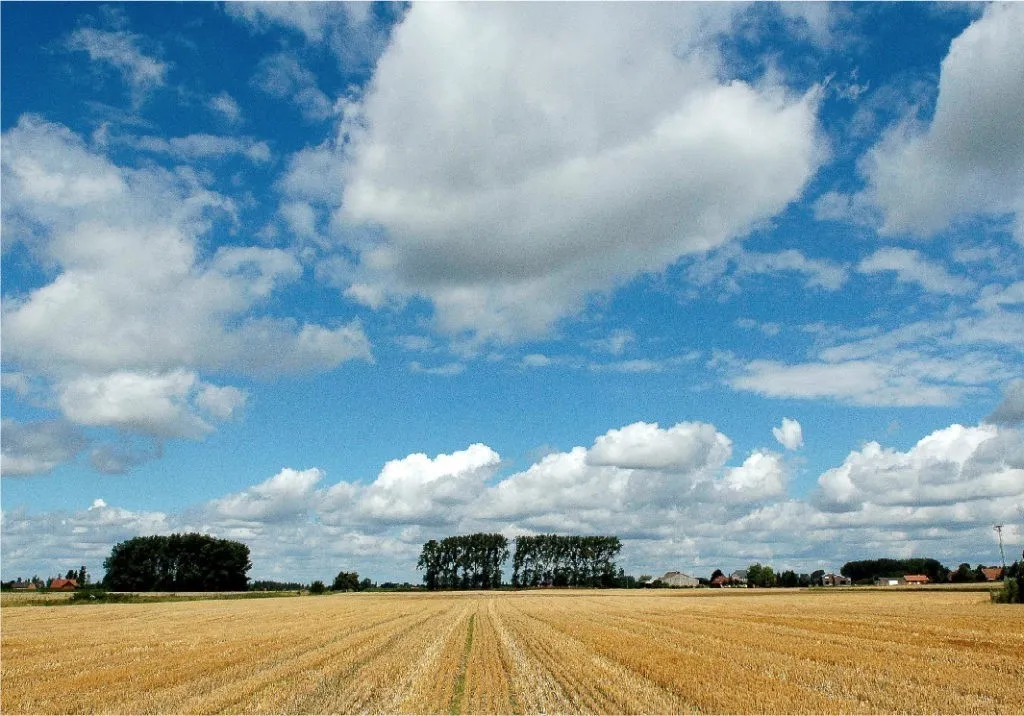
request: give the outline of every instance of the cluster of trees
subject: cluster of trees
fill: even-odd
[[[162,536],[137,537],[114,545],[110,556],[104,561],[105,575],[102,586],[115,591],[243,591],[247,589],[247,573],[251,566],[248,546],[239,542],[196,533]]]
[[[791,569],[776,573],[771,566],[763,566],[757,563],[747,567],[747,585],[753,587],[779,587],[784,588],[807,587],[817,585],[821,586],[821,581],[825,574],[824,570],[818,570],[810,574],[797,573]]]
[[[516,537],[512,577],[513,587],[548,586],[576,586],[599,587],[636,586],[636,580],[623,574],[613,561],[621,549],[621,541],[615,536],[580,536],[539,535]],[[429,589],[491,589],[502,585],[502,566],[509,557],[509,542],[502,534],[477,533],[429,541],[424,544],[416,568],[424,571],[424,584]]]
[[[82,565],[79,570],[69,569],[66,573],[64,579],[73,580],[81,587],[85,587],[89,582],[89,576],[85,565]]]
[[[1006,571],[1003,587],[999,592],[993,595],[993,600],[997,602],[1006,603],[1024,603],[1024,561],[1019,561],[1012,564]],[[1024,553],[1022,553],[1022,560],[1024,560]]]
[[[477,533],[468,535],[448,537],[439,541],[431,540],[424,544],[416,568],[424,571],[424,584],[429,589],[488,589],[500,587],[502,579],[501,565],[509,558],[508,539],[500,534]]]
[[[885,558],[880,559],[852,561],[844,564],[840,571],[842,575],[848,577],[855,583],[869,583],[878,578],[897,578],[909,574],[924,574],[933,582],[946,582],[951,571],[937,560],[928,558],[891,559]]]
[[[517,537],[515,541],[515,555],[513,561],[512,586],[541,586],[614,587],[624,578],[614,561],[621,549],[621,541],[615,536],[538,535]]]
[[[363,591],[372,587],[372,581],[368,578],[360,579],[357,572],[349,572],[341,571],[336,576],[331,587],[332,591]]]
[[[961,563],[956,569],[949,572],[948,578],[949,582],[960,583],[987,582],[988,580],[982,570],[986,568],[986,565],[979,564],[973,569],[969,563]]]

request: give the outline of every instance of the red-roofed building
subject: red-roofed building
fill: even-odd
[[[912,585],[921,585],[929,583],[930,579],[925,575],[913,574],[911,575],[904,575],[903,580],[905,584]]]
[[[78,588],[77,580],[57,578],[52,580],[49,586],[50,591],[72,591]]]
[[[1000,567],[982,567],[980,571],[984,576],[987,581],[997,581],[1003,578],[1003,569]]]

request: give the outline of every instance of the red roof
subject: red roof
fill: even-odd
[[[995,581],[1000,579],[1003,575],[1003,569],[1000,567],[983,567],[981,570],[987,581]]]
[[[927,583],[931,580],[925,575],[915,574],[913,575],[905,575],[903,580],[907,583],[920,583],[922,584]]]
[[[49,587],[50,589],[65,590],[70,590],[77,589],[78,585],[76,580],[71,580],[59,578],[52,580]]]

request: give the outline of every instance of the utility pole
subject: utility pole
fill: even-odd
[[[1003,580],[1005,581],[1006,569],[1005,557],[1002,538],[1002,532],[1003,524],[998,524],[994,526],[994,528],[998,535],[1001,556]]]

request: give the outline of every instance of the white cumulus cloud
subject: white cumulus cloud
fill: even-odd
[[[115,427],[160,437],[177,437],[200,438],[213,428],[192,412],[189,400],[194,394],[198,383],[196,374],[179,370],[166,373],[141,374],[122,371],[98,377],[79,377],[67,382],[60,388],[59,403],[62,411],[69,420],[82,425]]]
[[[25,115],[3,135],[3,211],[5,240],[22,241],[39,261],[55,269],[53,279],[26,293],[5,296],[3,310],[5,366],[53,382],[63,414],[82,424],[110,426],[157,436],[200,437],[211,426],[194,413],[196,393],[202,386],[197,371],[239,370],[261,375],[325,370],[354,358],[370,359],[369,344],[359,322],[326,326],[260,315],[260,306],[277,290],[300,279],[302,269],[297,259],[285,250],[253,246],[222,246],[210,255],[203,252],[204,238],[216,221],[232,219],[236,208],[230,200],[205,188],[195,173],[149,167],[133,169],[116,166],[64,126]],[[205,388],[198,405],[217,420],[241,406],[240,393],[219,386],[217,394]]]
[[[953,41],[941,67],[938,96],[932,121],[923,124],[908,119],[890,132],[865,158],[863,168],[870,183],[867,196],[882,209],[884,233],[908,232],[926,235],[939,231],[956,218],[969,215],[1014,216],[1018,241],[1024,241],[1024,132],[1020,132],[1020,118],[1024,112],[1024,45],[1019,40],[1024,27],[1024,6],[1014,3],[987,4],[984,14]]]
[[[229,520],[273,522],[303,514],[311,505],[316,486],[323,477],[323,472],[316,468],[301,470],[285,468],[274,476],[246,490],[213,501],[209,506],[216,514]]]
[[[382,226],[387,237],[375,246],[359,248],[362,282],[396,293],[424,295],[433,301],[440,329],[508,340],[543,333],[556,320],[579,309],[590,292],[608,290],[644,271],[659,271],[680,257],[724,244],[795,201],[823,156],[817,130],[815,94],[795,98],[770,83],[721,82],[711,36],[730,25],[732,9],[693,5],[575,5],[425,4],[412,6],[378,64],[371,88],[361,103],[346,110],[349,157],[341,215],[348,223]]]
[[[868,504],[902,506],[946,505],[985,498],[1018,497],[1024,493],[1024,444],[1019,433],[983,424],[976,427],[966,427],[956,424],[926,436],[906,453],[884,448],[876,442],[869,443],[860,450],[851,452],[841,466],[827,471],[820,477],[817,503],[827,509],[837,511],[860,510]]]
[[[500,456],[485,444],[474,444],[463,450],[430,458],[420,452],[399,460],[388,461],[374,482],[360,494],[358,505],[359,512],[368,518],[385,522],[425,523],[450,521],[453,509],[469,502],[483,489],[485,483],[496,471],[500,464]]]

